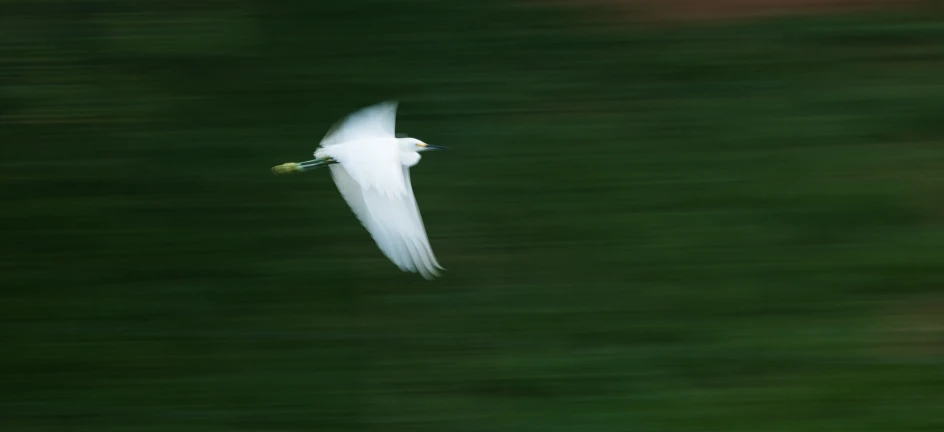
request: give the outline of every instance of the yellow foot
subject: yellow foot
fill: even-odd
[[[301,170],[298,164],[294,162],[286,163],[272,167],[273,173],[278,174],[290,174],[302,171]]]

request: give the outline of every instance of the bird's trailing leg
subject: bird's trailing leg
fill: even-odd
[[[275,166],[272,169],[273,173],[278,174],[290,174],[308,171],[313,169],[332,164],[337,162],[333,158],[329,157],[316,159],[302,162],[290,162]]]

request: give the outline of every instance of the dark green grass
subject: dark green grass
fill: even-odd
[[[927,431],[944,429],[944,379],[941,282],[944,278],[944,147],[944,24],[934,16],[851,16],[771,20],[750,24],[669,29],[603,28],[573,11],[500,6],[501,2],[357,2],[3,2],[0,17],[0,197],[3,354],[0,358],[0,429],[7,431],[687,431],[812,432]],[[398,130],[453,151],[428,155],[413,171],[413,181],[433,247],[448,272],[435,283],[399,271],[384,259],[340,198],[326,172],[274,178],[268,168],[284,161],[308,159],[327,127],[352,109],[387,98],[402,100]]]

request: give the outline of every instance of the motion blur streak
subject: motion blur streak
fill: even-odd
[[[725,0],[709,13],[685,13],[695,2],[675,2],[650,14],[641,1],[485,0],[213,0],[0,0],[0,313],[4,352],[0,357],[0,430],[7,432],[113,431],[656,432],[895,432],[944,430],[944,120],[944,23],[940,8],[853,10],[837,6],[798,9],[782,0],[776,10],[805,13],[775,16],[738,9],[752,2]],[[449,272],[433,283],[393,268],[355,219],[327,175],[273,177],[268,167],[309,155],[334,120],[380,99],[403,103],[396,131],[450,148],[450,154],[414,168],[413,184],[431,241]]]

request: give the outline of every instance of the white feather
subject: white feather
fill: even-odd
[[[395,122],[398,103],[394,101],[385,101],[356,111],[333,125],[328,131],[320,143],[321,148],[371,138],[395,138]]]
[[[337,163],[330,166],[333,179],[340,193],[362,225],[367,229],[384,255],[402,270],[420,273],[424,278],[431,279],[440,274],[436,269],[442,269],[432,251],[411,185],[409,168],[420,160],[415,150],[406,151],[401,148],[401,141],[394,135],[396,108],[396,102],[385,102],[355,112],[340,122],[324,137],[315,157],[332,157]]]

